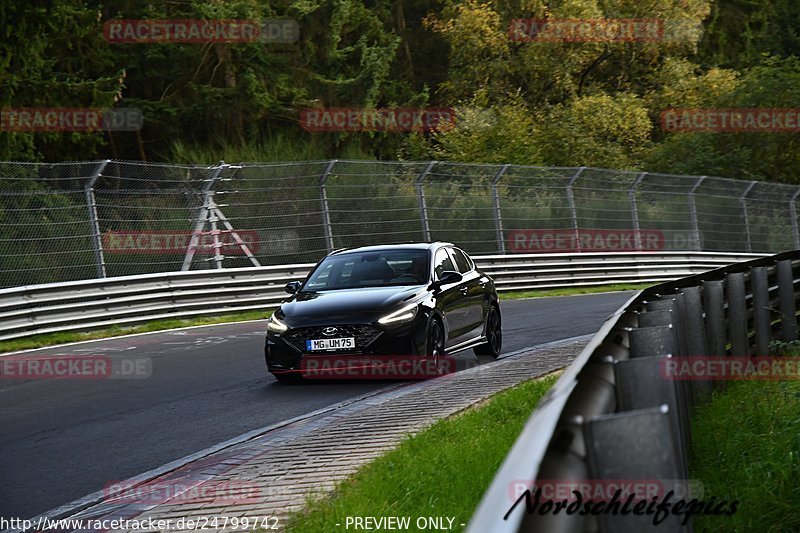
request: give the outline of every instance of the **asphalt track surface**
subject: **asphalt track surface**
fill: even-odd
[[[62,380],[0,379],[0,517],[29,518],[146,471],[256,429],[278,423],[387,386],[388,382],[317,382],[296,386],[279,384],[266,372],[263,355],[265,321],[213,326],[119,338],[26,352],[26,355],[103,355],[113,358],[149,358],[153,373],[146,379]],[[502,301],[504,353],[548,342],[595,332],[607,317],[632,294],[623,293]],[[456,356],[473,363],[477,361],[470,350]]]

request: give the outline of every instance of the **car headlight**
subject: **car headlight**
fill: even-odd
[[[415,303],[402,308],[387,315],[379,319],[377,323],[383,324],[387,324],[401,322],[406,322],[411,320],[416,316],[418,305]]]
[[[273,313],[268,322],[267,327],[268,331],[276,333],[281,333],[287,330],[288,326],[277,318],[275,313]]]

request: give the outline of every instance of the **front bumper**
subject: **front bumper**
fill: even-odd
[[[356,340],[356,348],[352,350],[309,351],[305,349],[305,340],[323,338],[316,333],[323,326],[292,328],[281,334],[267,333],[265,347],[265,357],[268,370],[272,373],[298,373],[304,360],[322,356],[343,355],[341,356],[357,355],[371,357],[406,355],[421,355],[425,353],[425,348],[427,319],[421,314],[407,324],[388,328],[379,327],[374,324],[351,324],[347,325],[331,324],[344,330],[346,336],[353,336]]]

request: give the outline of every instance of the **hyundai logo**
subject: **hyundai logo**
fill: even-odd
[[[322,333],[327,336],[331,336],[336,334],[338,332],[338,328],[334,327],[327,327],[323,328]]]

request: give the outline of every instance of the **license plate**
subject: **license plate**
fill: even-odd
[[[306,340],[306,349],[309,351],[324,350],[351,349],[355,348],[355,338],[351,337],[347,338],[335,338],[311,340]]]

